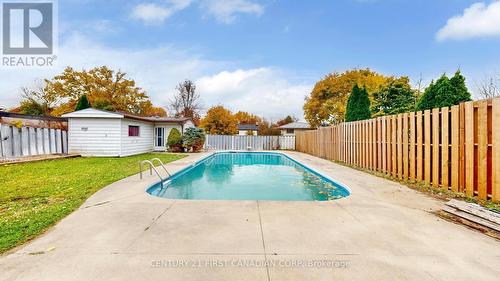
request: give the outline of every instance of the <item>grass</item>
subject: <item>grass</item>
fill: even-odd
[[[88,198],[98,190],[116,181],[139,172],[138,164],[140,160],[149,159],[156,157],[160,158],[164,163],[171,162],[184,157],[184,155],[151,153],[122,158],[76,158],[55,160],[0,166],[0,253],[7,251],[39,235],[76,209]]]

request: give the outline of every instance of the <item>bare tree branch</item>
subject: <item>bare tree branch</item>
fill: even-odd
[[[487,99],[491,98],[498,97],[500,96],[500,75],[495,75],[493,76],[487,77],[478,82],[476,81],[475,80],[475,84],[479,97],[483,99]]]
[[[186,80],[178,84],[176,88],[177,92],[174,96],[170,103],[170,108],[174,113],[176,117],[189,117],[195,119],[199,118],[199,112],[202,108],[200,101],[200,95],[196,91],[196,85],[190,80]]]

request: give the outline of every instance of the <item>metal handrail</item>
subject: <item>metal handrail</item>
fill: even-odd
[[[164,179],[163,178],[158,171],[152,162],[148,160],[144,160],[140,162],[140,177],[141,181],[143,177],[142,174],[143,170],[142,169],[144,164],[149,164],[150,170],[150,175],[152,175],[152,170],[156,171],[155,172],[161,180],[163,183]]]
[[[168,176],[168,178],[172,176],[171,175],[166,168],[163,162],[158,158],[153,158],[151,161],[153,164],[155,160],[156,161],[160,163],[160,164],[163,168]]]

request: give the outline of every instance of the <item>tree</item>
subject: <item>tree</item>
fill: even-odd
[[[191,127],[192,128],[187,128],[182,137],[183,145],[188,151],[197,152],[203,147],[205,140],[205,134],[204,134],[202,129]]]
[[[279,127],[280,126],[281,126],[292,123],[297,121],[297,118],[293,117],[289,115],[288,116],[281,120],[277,121],[276,125]]]
[[[471,96],[470,92],[469,92],[465,82],[465,78],[460,72],[460,70],[457,70],[454,75],[450,80],[450,82],[453,88],[453,94],[450,94],[450,100],[446,99],[447,101],[453,103],[450,105],[454,105],[465,101],[472,101]]]
[[[373,96],[373,104],[372,111],[374,116],[378,116],[389,115],[407,112],[414,110],[415,91],[411,88],[409,78],[407,77],[402,77],[398,78],[392,78],[384,85],[380,87],[379,91],[375,92]]]
[[[47,109],[46,115],[58,116],[70,112],[74,111],[80,98],[84,95],[94,108],[116,111],[121,111],[132,114],[138,115],[142,115],[149,111],[153,107],[149,98],[142,89],[135,85],[135,81],[126,77],[126,73],[119,71],[116,72],[104,66],[86,70],[77,71],[70,67],[68,67],[60,74],[50,79],[43,80],[43,86],[35,90],[23,88],[23,100],[20,107],[25,108],[29,105],[33,106],[35,102]]]
[[[167,143],[169,147],[172,152],[178,152],[181,150],[183,143],[182,136],[179,130],[175,128],[171,128],[170,132],[167,139]]]
[[[417,105],[417,111],[425,110],[435,108],[445,107],[455,105],[465,101],[471,101],[471,96],[465,84],[465,79],[458,70],[450,80],[444,73],[436,82],[431,82],[420,99]]]
[[[484,99],[488,99],[500,96],[500,77],[496,78],[492,76],[484,79],[478,83],[478,82],[475,83],[478,95],[482,98]]]
[[[87,96],[85,94],[80,97],[80,98],[75,109],[75,111],[77,111],[82,110],[87,108],[91,108],[91,105],[87,98]]]
[[[230,111],[222,106],[218,105],[213,107],[208,110],[206,115],[200,122],[200,127],[204,129],[207,134],[224,135],[230,135],[237,134],[238,132],[236,119]]]
[[[242,111],[238,111],[234,116],[238,123],[241,124],[257,124],[261,122],[262,121],[261,118],[253,114],[251,114],[247,112]]]
[[[49,116],[58,102],[59,102],[58,98],[54,97],[46,92],[43,86],[42,82],[38,81],[33,88],[25,87],[21,88],[23,100],[21,101],[20,106],[10,111],[31,115]]]
[[[258,131],[258,135],[266,136],[281,135],[281,130],[279,130],[275,124],[271,124],[270,122],[266,120],[262,120],[262,121],[259,125]]]
[[[335,72],[328,75],[321,81],[317,82],[310,95],[306,98],[304,106],[305,119],[314,127],[327,123],[332,124],[340,122],[344,119],[346,105],[348,97],[354,85],[364,85],[371,99],[373,93],[379,90],[379,88],[387,82],[388,78],[369,69],[356,69],[340,73]]]
[[[141,109],[140,116],[153,117],[166,117],[167,115],[167,113],[165,109],[161,107],[155,107],[149,100],[141,105]]]
[[[17,112],[23,114],[33,115],[40,116],[46,116],[50,114],[51,109],[49,108],[44,104],[34,100],[22,100],[19,107],[12,110],[10,111],[13,112]]]
[[[196,91],[196,85],[190,80],[186,80],[178,84],[176,88],[177,92],[173,98],[170,102],[170,106],[174,113],[175,117],[185,117],[192,118],[193,122],[198,125],[200,118],[200,114],[199,112],[201,108],[200,95]]]
[[[363,87],[364,88],[360,88],[356,84],[353,88],[348,100],[345,117],[345,121],[349,122],[351,121],[355,121],[369,119],[371,118],[370,103],[367,90]]]

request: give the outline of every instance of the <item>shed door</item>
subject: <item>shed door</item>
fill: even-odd
[[[165,128],[163,127],[155,127],[155,150],[161,150],[165,149]]]

